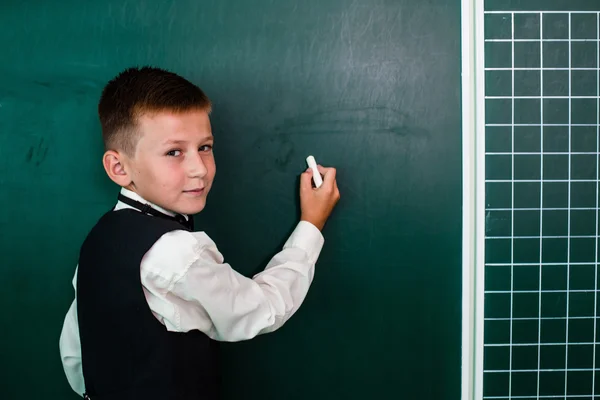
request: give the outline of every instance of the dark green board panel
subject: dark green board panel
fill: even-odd
[[[598,398],[600,391],[597,360],[598,250],[598,153],[599,90],[598,35],[600,3],[596,1],[501,1],[487,0],[485,20],[486,95],[494,97],[486,99],[486,239],[484,353],[484,398]]]
[[[298,219],[297,176],[305,167],[304,158],[312,153],[320,163],[337,167],[342,200],[325,229],[326,246],[318,263],[314,285],[299,312],[279,331],[252,341],[223,345],[223,367],[227,399],[370,398],[457,399],[460,393],[461,255],[460,2],[447,0],[358,2],[341,0],[287,2],[226,0],[170,2],[154,1],[62,1],[58,3],[5,1],[0,4],[1,63],[0,72],[0,280],[4,285],[0,298],[3,305],[0,383],[3,399],[34,397],[73,399],[59,361],[58,339],[64,315],[72,298],[71,280],[79,247],[91,225],[115,202],[117,191],[105,175],[100,164],[101,142],[95,108],[103,84],[121,69],[135,64],[151,64],[175,70],[201,86],[214,102],[213,127],[216,138],[217,177],[206,209],[197,219],[198,225],[209,233],[232,266],[250,277],[277,250]]]

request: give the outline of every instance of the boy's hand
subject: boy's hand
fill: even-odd
[[[311,223],[320,230],[322,230],[333,209],[340,198],[340,194],[337,186],[336,177],[336,168],[325,168],[318,164],[318,169],[323,178],[323,184],[317,189],[312,186],[312,171],[310,168],[302,173],[300,183],[300,193],[301,219]]]

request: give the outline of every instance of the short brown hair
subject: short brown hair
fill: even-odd
[[[144,66],[128,68],[109,81],[103,90],[98,106],[98,112],[101,125],[104,144],[106,150],[121,150],[130,155],[134,153],[139,135],[136,126],[138,117],[145,113],[162,111],[183,112],[198,109],[211,112],[211,102],[203,91],[197,86],[175,73],[160,68]]]

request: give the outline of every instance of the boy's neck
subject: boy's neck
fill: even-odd
[[[163,208],[150,202],[146,200],[136,192],[134,190],[123,187],[121,189],[121,194],[131,199],[139,202],[144,204],[148,204],[149,206],[162,213],[173,217],[178,214],[171,211]],[[186,220],[189,218],[187,214],[182,214]]]

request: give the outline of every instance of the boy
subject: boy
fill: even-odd
[[[75,392],[90,399],[218,399],[218,371],[216,345],[217,341],[241,341],[278,329],[295,313],[305,297],[313,278],[315,264],[323,245],[321,230],[339,199],[335,169],[318,166],[324,181],[319,189],[312,188],[310,169],[302,173],[300,185],[301,219],[282,250],[271,259],[264,271],[249,279],[239,274],[225,263],[214,242],[204,232],[194,232],[192,215],[203,209],[215,175],[215,165],[210,120],[211,103],[202,90],[178,75],[158,68],[129,68],[110,81],[103,91],[98,108],[106,150],[102,160],[106,173],[121,189],[116,206],[100,218],[83,243],[73,281],[76,296],[66,316],[60,338],[61,359],[68,381]]]

